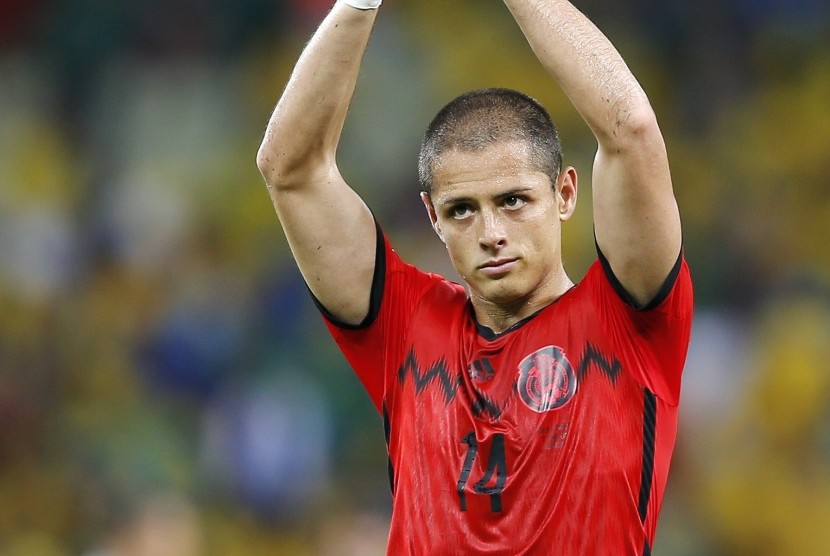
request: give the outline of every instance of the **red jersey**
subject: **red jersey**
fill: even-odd
[[[465,288],[402,262],[380,234],[371,312],[363,324],[352,328],[327,319],[327,325],[385,421],[393,508],[388,548],[389,555],[649,555],[664,491],[676,433],[681,376],[690,335],[693,300],[688,266],[681,255],[656,300],[645,309],[634,309],[602,256],[588,271],[583,280],[550,305],[498,335],[477,324]]]

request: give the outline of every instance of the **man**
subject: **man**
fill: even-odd
[[[692,292],[688,269],[682,255],[680,219],[673,195],[665,147],[647,97],[609,41],[566,0],[504,0],[542,64],[566,92],[599,141],[593,176],[594,225],[599,259],[575,286],[561,262],[561,225],[572,216],[577,196],[577,173],[572,167],[562,168],[558,135],[546,112],[532,99],[510,90],[478,90],[449,103],[428,127],[421,154],[422,199],[433,227],[468,289],[403,263],[387,241],[368,208],[339,175],[334,154],[380,0],[342,0],[336,3],[306,48],[272,116],[257,159],[296,261],[334,336],[385,421],[393,504],[388,554],[516,554],[619,555],[650,554],[676,432],[680,379],[690,333]]]

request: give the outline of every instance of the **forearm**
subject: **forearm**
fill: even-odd
[[[612,145],[627,136],[627,131],[635,132],[644,119],[652,118],[649,102],[643,90],[616,49],[600,30],[567,0],[504,0],[543,66],[557,81],[601,144]]]
[[[377,10],[359,10],[338,2],[324,20],[301,55],[286,87],[269,121],[257,158],[259,168],[268,183],[273,186],[303,180],[306,174],[327,170],[334,165],[335,152],[354,90],[362,58],[370,36]]]

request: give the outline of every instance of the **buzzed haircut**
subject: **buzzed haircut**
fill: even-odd
[[[421,146],[419,158],[419,180],[422,191],[429,193],[433,185],[435,164],[442,154],[453,149],[469,152],[478,151],[496,143],[513,142],[525,142],[530,148],[531,164],[538,170],[546,173],[555,184],[562,166],[562,149],[557,129],[545,108],[533,98],[515,90],[503,88],[488,88],[471,91],[456,98],[439,111],[426,130]]]

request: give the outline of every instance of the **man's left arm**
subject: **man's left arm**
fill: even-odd
[[[679,213],[673,193],[666,149],[654,112],[646,95],[618,52],[601,31],[570,3],[564,0],[504,0],[543,66],[558,82],[597,139],[598,149],[595,160],[592,184],[594,223],[597,242],[617,278],[636,303],[642,306],[651,301],[660,290],[677,259],[681,246],[681,229]]]

